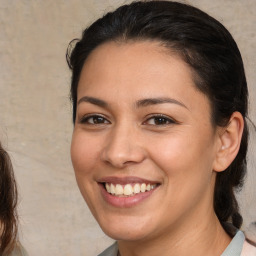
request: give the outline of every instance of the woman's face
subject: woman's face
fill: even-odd
[[[72,140],[71,155],[78,185],[83,196],[91,211],[103,230],[110,236],[118,240],[128,240],[151,239],[157,236],[167,234],[181,227],[196,226],[213,213],[213,195],[215,179],[214,165],[218,144],[217,130],[212,127],[210,113],[210,105],[207,97],[195,88],[190,67],[176,55],[168,53],[166,49],[155,42],[144,42],[116,43],[112,42],[103,44],[94,50],[86,61],[82,71],[78,87],[77,115]]]

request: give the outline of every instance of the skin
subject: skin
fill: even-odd
[[[77,181],[80,190],[92,213],[105,233],[118,241],[119,249],[122,256],[135,255],[189,255],[213,255],[220,255],[231,240],[220,225],[213,208],[213,197],[216,172],[224,170],[236,154],[242,127],[242,122],[239,114],[235,114],[230,126],[237,134],[237,144],[232,156],[223,145],[227,144],[229,148],[234,144],[229,131],[213,126],[211,122],[211,110],[208,98],[196,89],[191,70],[176,54],[170,53],[155,41],[119,43],[111,42],[101,45],[92,52],[84,64],[78,87],[77,115],[72,138],[71,155]],[[148,198],[131,207],[116,207],[110,204],[104,199],[98,182],[108,176],[122,178],[133,176],[157,182],[158,186]],[[152,104],[152,100],[140,105],[141,100],[170,98],[169,102]],[[100,118],[86,118],[91,114],[100,116]],[[159,124],[159,114],[163,115],[161,124]],[[88,96],[95,99],[88,101]]]

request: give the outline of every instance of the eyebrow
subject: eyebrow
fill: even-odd
[[[85,97],[80,98],[77,104],[78,105],[82,102],[86,102],[102,107],[106,107],[109,105],[106,102],[100,99],[92,97],[87,96],[83,96]]]
[[[146,107],[152,105],[162,104],[167,103],[176,104],[185,108],[188,109],[186,105],[179,101],[172,98],[168,98],[164,97],[165,98],[159,97],[161,98],[150,98],[144,99],[137,101],[135,105],[136,105],[137,108],[142,107]],[[85,97],[80,98],[77,104],[78,105],[83,102],[87,102],[104,108],[108,107],[108,103],[103,100],[96,98],[88,96],[83,96]]]
[[[136,104],[137,107],[144,107],[152,105],[161,104],[167,103],[176,104],[185,108],[188,109],[186,105],[183,103],[172,98],[168,98],[164,97],[165,98],[150,98],[139,100]]]

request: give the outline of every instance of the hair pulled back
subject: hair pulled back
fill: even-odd
[[[16,183],[14,177],[12,166],[10,159],[6,151],[2,147],[0,143],[0,255],[7,255],[11,252],[15,245],[16,240],[17,228],[17,217],[16,213],[17,199],[17,192]]]
[[[76,44],[74,49],[68,48],[66,57],[69,66],[72,71],[71,90],[71,99],[73,103],[73,122],[76,118],[77,89],[81,71],[84,64],[90,53],[101,44],[111,41],[124,42],[144,40],[161,42],[167,49],[178,54],[192,69],[196,88],[209,97],[212,111],[212,122],[214,126],[226,126],[233,112],[238,111],[246,118],[248,109],[248,89],[242,59],[238,48],[232,36],[222,24],[207,14],[196,8],[182,3],[166,1],[140,1],[119,7],[115,12],[108,13],[84,30],[81,40],[75,39]],[[246,121],[245,124],[240,149],[234,161],[226,170],[217,174],[214,196],[214,209],[221,223],[230,222],[236,227],[241,228],[242,220],[235,194],[235,189],[241,188],[246,170],[246,160],[248,133]]]

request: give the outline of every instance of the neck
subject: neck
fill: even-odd
[[[166,234],[158,235],[153,238],[136,241],[118,241],[119,250],[121,256],[153,256],[158,255],[165,256],[187,256],[189,251],[189,256],[197,256],[201,255],[216,256],[221,254],[230,243],[231,239],[224,230],[221,225],[215,214],[211,214],[210,219],[200,219],[197,223],[193,222],[191,225],[191,219],[187,224],[183,222],[181,225],[176,225],[179,227],[174,227]]]

